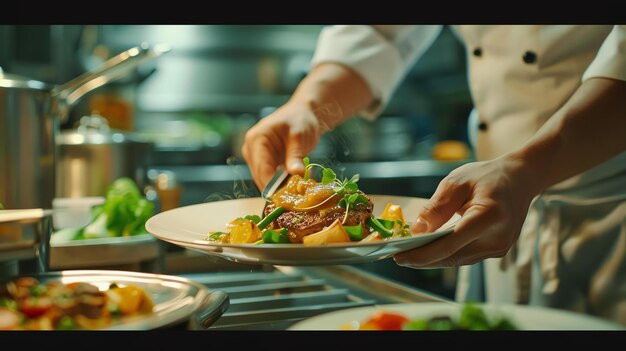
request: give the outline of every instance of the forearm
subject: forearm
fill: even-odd
[[[373,95],[368,86],[361,76],[346,66],[333,63],[323,63],[314,67],[299,85],[291,98],[289,102],[303,103],[311,109],[319,121],[322,131],[327,131],[342,123],[372,103]]]
[[[531,190],[536,194],[559,182],[586,170],[626,150],[626,82],[622,81],[602,78],[592,78],[584,82],[566,104],[520,149],[506,156],[509,160],[520,161],[513,164],[521,165],[520,172],[524,175]]]

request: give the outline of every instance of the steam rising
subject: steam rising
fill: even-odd
[[[235,175],[233,184],[232,193],[213,193],[208,195],[204,200],[204,202],[210,202],[234,199],[257,197],[260,195],[254,184],[250,178],[250,176],[244,163],[241,162],[237,156],[231,156],[225,161]]]

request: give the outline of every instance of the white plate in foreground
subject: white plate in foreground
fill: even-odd
[[[367,243],[358,242],[329,244],[325,246],[305,246],[301,244],[223,244],[205,240],[209,232],[225,230],[227,223],[235,218],[253,214],[260,215],[265,202],[261,197],[219,201],[181,207],[160,213],[150,218],[145,225],[148,232],[160,239],[186,248],[221,257],[239,263],[283,265],[320,265],[351,264],[369,262],[390,257],[395,254],[422,246],[433,240],[452,232],[455,224],[461,216],[456,215],[435,232],[418,235],[413,237]],[[401,207],[406,220],[416,217],[427,200],[422,198],[380,195],[369,195],[375,207],[373,212],[377,217],[381,214],[387,204],[391,202]]]
[[[626,330],[624,326],[602,319],[582,314],[561,310],[530,306],[479,304],[488,318],[506,317],[516,325],[519,330]],[[464,305],[455,303],[424,302],[422,303],[405,303],[369,306],[344,309],[326,313],[303,320],[292,325],[288,330],[306,331],[317,330],[342,330],[344,326],[363,322],[373,315],[375,311],[380,310],[403,314],[411,320],[420,319],[428,319],[438,316],[448,316],[453,319],[457,318]]]

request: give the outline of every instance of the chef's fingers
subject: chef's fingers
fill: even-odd
[[[405,252],[396,254],[393,258],[398,265],[416,268],[421,268],[450,257],[477,238],[474,231],[465,227],[461,221],[465,220],[465,224],[472,212],[460,219],[452,232],[421,247]]]
[[[272,178],[277,168],[282,162],[284,158],[284,150],[280,147],[284,143],[277,139],[274,133],[267,134],[259,132],[254,127],[246,133],[244,143],[242,147],[242,154],[250,170],[253,181],[261,192],[265,186]]]
[[[288,131],[288,136],[286,140],[285,151],[285,169],[291,174],[295,174],[304,175],[304,167],[303,158],[309,155],[318,144],[321,134],[321,130],[319,126],[319,122],[314,115],[308,112],[302,112],[297,119],[297,123],[292,123]]]
[[[456,267],[474,264],[486,259],[502,257],[507,253],[511,246],[502,241],[498,244],[494,244],[493,236],[482,238],[480,238],[469,243],[453,254],[447,257],[424,264],[416,264],[412,262],[408,264],[397,264],[413,268],[426,269],[441,268]]]
[[[394,259],[398,265],[416,268],[428,268],[444,266],[455,266],[473,263],[476,260],[488,257],[502,257],[512,245],[515,238],[506,234],[506,226],[501,220],[500,208],[496,206],[485,206],[481,205],[470,206],[455,226],[453,232],[419,248],[395,255]]]
[[[470,199],[472,188],[468,183],[456,183],[448,181],[444,179],[439,184],[434,194],[421,211],[411,228],[411,232],[415,234],[431,232],[435,231],[448,221],[454,214],[462,209]]]
[[[310,138],[306,133],[297,132],[293,133],[290,133],[286,146],[285,169],[291,174],[296,174],[303,175],[305,166],[304,167],[303,158],[307,156],[311,150],[310,143],[311,143]]]
[[[484,243],[477,241],[469,244],[456,253],[446,258],[426,264],[419,265],[407,264],[400,264],[398,265],[416,269],[432,269],[443,268],[458,267],[466,265],[471,265],[489,258],[498,257],[502,257],[490,252],[486,250],[490,247]]]

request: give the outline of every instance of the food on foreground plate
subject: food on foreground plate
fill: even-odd
[[[305,171],[303,176],[291,175],[287,182],[270,199],[261,216],[249,215],[232,220],[226,226],[226,231],[208,232],[207,241],[236,244],[289,244],[298,243],[308,246],[326,245],[332,243],[357,242],[364,243],[412,236],[403,215],[401,207],[389,202],[379,216],[374,216],[374,205],[368,196],[358,188],[359,174],[340,180],[332,169],[316,163],[310,163],[309,158],[304,158]],[[321,182],[312,178],[313,167],[321,168]]]
[[[458,317],[453,317],[446,315],[436,316],[426,319],[411,319],[407,315],[397,312],[387,311],[383,308],[375,312],[369,317],[362,321],[354,321],[347,323],[340,328],[343,330],[380,330],[384,331],[397,330],[518,330],[517,326],[506,316],[500,316],[493,318],[488,317],[480,306],[474,303],[465,303],[462,308]]]
[[[0,286],[0,330],[90,330],[107,328],[114,323],[124,317],[136,316],[151,313],[154,305],[150,296],[141,288],[133,285],[121,286],[113,283],[106,290],[102,291],[95,285],[85,282],[80,282],[65,284],[59,281],[51,281],[44,284],[34,277],[21,277]]]
[[[131,178],[123,177],[114,181],[107,190],[104,203],[93,208],[90,222],[85,226],[81,228],[67,228],[54,232],[51,238],[51,242],[64,242],[72,240],[104,238],[115,237],[122,237],[146,234],[145,225],[146,221],[154,214],[154,204],[144,197],[135,183]]]

